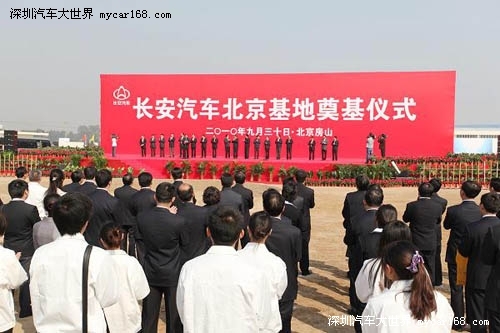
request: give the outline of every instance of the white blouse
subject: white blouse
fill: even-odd
[[[380,258],[373,258],[364,261],[363,266],[358,275],[355,282],[356,295],[361,302],[367,303],[369,299],[373,296],[379,295],[384,289],[384,275],[382,267],[380,263],[381,262]]]

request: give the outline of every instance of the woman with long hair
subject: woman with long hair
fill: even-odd
[[[45,194],[45,195],[52,194],[57,194],[61,196],[67,193],[62,190],[63,183],[65,178],[64,173],[61,169],[51,169],[49,176],[49,186]]]
[[[116,283],[121,286],[121,293],[118,303],[104,309],[105,314],[108,327],[110,333],[138,333],[141,329],[141,309],[138,302],[143,299],[149,294],[150,290],[145,274],[142,267],[135,257],[130,256],[124,251],[120,249],[121,243],[124,236],[123,232],[119,227],[112,223],[105,224],[100,232],[100,242],[105,250],[107,250],[115,264],[118,274]]]
[[[397,241],[386,246],[382,260],[382,265],[388,289],[381,294],[370,298],[363,313],[363,332],[369,333],[374,332],[380,332],[389,333],[394,332],[417,333],[428,333],[450,332],[453,320],[454,314],[446,298],[441,294],[433,289],[432,283],[424,265],[424,260],[415,246],[407,241]]]

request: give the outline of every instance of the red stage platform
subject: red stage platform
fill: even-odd
[[[312,161],[301,158],[289,160],[283,159],[278,160],[274,158],[268,160],[262,159],[248,159],[240,158],[236,160],[219,157],[215,159],[211,158],[201,158],[181,159],[177,157],[173,158],[147,157],[144,158],[136,155],[119,154],[115,157],[111,157],[110,153],[105,155],[108,160],[108,165],[116,170],[121,167],[126,171],[127,167],[132,167],[135,173],[141,170],[149,172],[156,178],[171,178],[166,169],[166,164],[171,161],[175,162],[175,166],[182,167],[182,161],[189,161],[191,166],[191,172],[188,178],[195,179],[199,179],[198,164],[203,161],[208,163],[217,165],[217,178],[222,172],[224,165],[230,165],[232,169],[236,165],[245,165],[248,174],[250,175],[251,166],[256,164],[262,161],[264,168],[264,172],[261,177],[262,181],[270,181],[269,176],[268,167],[273,165],[273,181],[278,181],[279,170],[283,167],[287,169],[293,167],[315,172],[319,170],[331,170],[333,164],[364,164],[365,159],[341,159],[332,162],[331,158],[323,161],[320,157]],[[203,178],[208,179],[213,178],[208,164]]]

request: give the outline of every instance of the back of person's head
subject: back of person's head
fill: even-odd
[[[378,227],[380,228],[384,228],[387,223],[398,220],[397,219],[397,211],[396,209],[393,205],[389,204],[384,204],[379,207],[376,213],[376,222]]]
[[[59,200],[60,196],[60,195],[56,193],[52,193],[46,195],[43,200],[43,203],[45,211],[47,211],[49,217],[52,217],[52,211],[55,203]]]
[[[370,179],[364,174],[360,174],[362,175],[358,175],[355,179],[356,187],[358,191],[366,191],[368,188],[370,184]]]
[[[29,181],[33,182],[37,182],[41,180],[41,171],[36,169],[31,169],[29,173]]]
[[[15,169],[15,174],[18,179],[21,179],[25,177],[25,176],[28,172],[27,168],[24,166],[20,166]]]
[[[89,167],[85,167],[83,173],[84,171],[84,176],[86,180],[92,180],[94,179],[97,172],[97,169],[93,166],[87,166]]]
[[[217,188],[213,186],[209,186],[204,190],[203,195],[203,201],[206,205],[210,206],[218,204],[220,201],[220,190]]]
[[[221,184],[223,188],[231,187],[233,184],[233,178],[231,174],[227,173],[223,173],[221,176],[220,181],[221,179]]]
[[[418,190],[419,197],[425,197],[430,198],[434,190],[433,186],[428,182],[424,182],[419,185]]]
[[[289,178],[288,182],[283,182],[282,189],[282,195],[287,202],[292,202],[296,199],[297,195],[297,183],[293,178]]]
[[[155,196],[156,199],[158,203],[168,203],[172,202],[172,201],[175,196],[175,189],[174,185],[168,182],[162,182],[156,187]]]
[[[112,175],[110,171],[106,169],[101,169],[96,173],[95,180],[97,187],[101,188],[105,188],[111,183],[112,179]]]
[[[246,178],[245,173],[241,171],[237,171],[234,175],[234,179],[235,183],[240,184],[244,184]]]
[[[175,180],[182,179],[182,177],[183,173],[181,168],[179,167],[174,167],[170,172],[173,179]]]
[[[463,182],[461,186],[461,190],[467,198],[472,199],[476,198],[479,194],[481,191],[481,185],[476,181],[468,180],[464,182]]]
[[[490,186],[490,189],[492,189],[496,192],[500,192],[500,178],[496,177],[495,178],[491,178],[489,186]]]
[[[258,242],[262,241],[264,238],[270,234],[272,227],[272,220],[270,216],[266,211],[260,211],[255,213],[250,216],[249,225],[248,224],[250,236],[253,241]]]
[[[49,189],[48,193],[56,193],[58,187],[59,189],[62,187],[65,177],[64,172],[60,169],[51,169],[49,176]]]
[[[379,207],[383,202],[384,196],[382,191],[378,189],[374,188],[376,189],[370,189],[366,191],[364,198],[364,200],[369,207]]]
[[[52,213],[54,222],[61,235],[74,235],[81,232],[83,228],[89,219],[92,211],[92,203],[88,196],[82,193],[75,192],[73,193],[68,193],[61,197],[53,206]]]
[[[153,179],[151,173],[147,172],[141,172],[138,176],[138,180],[140,187],[150,187],[152,183]]]
[[[208,228],[210,232],[210,235],[215,245],[222,245],[231,246],[239,239],[241,231],[242,231],[241,226],[243,222],[243,217],[240,212],[231,207],[224,206],[219,208],[209,217]]]
[[[121,244],[122,240],[124,234],[120,227],[113,222],[106,223],[101,229],[99,236],[101,243],[105,249],[119,249]]]
[[[383,251],[386,246],[392,242],[405,240],[406,241],[411,241],[411,232],[407,224],[401,221],[395,220],[396,221],[391,221],[386,224],[383,228],[379,243],[379,250],[378,252],[379,256],[382,256]]]
[[[368,186],[367,191],[370,190],[378,190],[382,192],[383,194],[383,190],[380,184],[374,183],[373,183]]]
[[[193,186],[189,184],[185,183],[181,183],[177,189],[177,195],[179,199],[183,202],[188,202],[192,200],[194,195],[194,193]]]
[[[391,280],[413,280],[409,300],[409,307],[413,318],[417,320],[427,320],[437,308],[433,287],[430,279],[424,265],[424,261],[417,249],[410,241],[398,241],[390,244],[386,247],[382,261],[385,271],[385,276],[388,277],[389,265],[395,275]]]
[[[487,213],[493,214],[497,214],[500,209],[500,198],[498,194],[489,192],[482,195],[481,198],[480,203],[481,205]]]
[[[272,217],[278,217],[283,211],[285,203],[285,200],[281,194],[277,190],[273,189],[269,189],[263,192],[263,206],[265,211]]]
[[[442,185],[442,183],[440,179],[438,178],[433,178],[428,182],[432,185],[433,189],[433,193],[437,193],[440,189]]]
[[[7,225],[7,220],[3,213],[0,212],[0,237],[4,236],[6,231]]]
[[[307,177],[307,173],[306,171],[302,169],[299,169],[295,171],[295,178],[298,183],[304,183]]]
[[[17,198],[22,198],[24,195],[27,190],[28,192],[28,185],[24,180],[20,179],[15,179],[8,184],[8,190],[9,194],[12,199]]]
[[[127,174],[123,175],[122,180],[123,185],[128,186],[132,185],[134,178],[132,174],[133,173],[125,173]]]
[[[73,183],[78,183],[82,180],[84,176],[82,170],[78,169],[76,170],[74,170],[71,174],[71,176],[70,176]]]

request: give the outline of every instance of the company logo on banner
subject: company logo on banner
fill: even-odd
[[[139,75],[101,75],[101,121],[102,137],[110,137],[112,132],[120,135],[120,153],[138,153],[138,137],[173,133],[177,140],[181,134],[198,137],[202,135],[242,137],[269,136],[273,144],[278,136],[289,136],[294,140],[293,157],[304,158],[308,155],[308,140],[312,137],[317,138],[328,137],[328,151],[335,136],[339,143],[339,157],[364,158],[366,147],[366,138],[369,133],[387,135],[386,150],[388,156],[441,156],[453,150],[455,72],[442,72],[275,74]],[[105,151],[109,150],[103,142]]]

